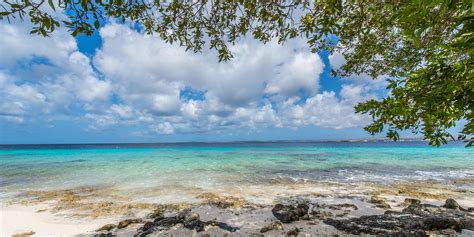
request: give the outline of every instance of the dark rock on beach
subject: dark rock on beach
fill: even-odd
[[[149,213],[148,218],[153,219],[160,219],[164,218],[163,210],[157,210],[153,211],[150,215]]]
[[[176,214],[175,216],[171,216],[165,217],[159,216],[152,222],[147,222],[136,232],[135,236],[139,237],[143,237],[148,235],[154,232],[172,227],[179,224],[183,224],[183,227],[197,232],[201,232],[205,230],[206,226],[215,226],[230,232],[234,232],[239,229],[222,222],[212,221],[202,221],[198,213],[192,213],[190,209],[184,209]]]
[[[98,232],[103,231],[109,231],[116,227],[116,225],[114,224],[107,224],[101,227],[102,228],[97,229]]]
[[[388,211],[381,215],[373,215],[347,219],[328,219],[323,222],[334,227],[339,230],[355,235],[364,234],[399,236],[425,236],[427,231],[459,232],[464,229],[474,230],[474,220],[471,214],[462,210],[459,206],[456,201],[448,199],[442,207],[426,204],[421,204],[414,202],[400,212],[392,211]]]
[[[467,211],[467,210],[463,208],[453,199],[447,199],[444,204],[443,207],[449,209],[460,210]]]
[[[197,230],[195,231],[199,232],[204,231],[204,227],[205,223],[200,220],[200,216],[197,214],[188,214],[184,219],[183,224],[185,228]]]
[[[272,212],[275,217],[279,220],[284,223],[289,223],[300,220],[301,219],[308,214],[308,210],[309,208],[308,204],[304,203],[300,203],[295,206],[293,205],[289,205],[277,204],[273,207]]]
[[[165,217],[161,219],[156,222],[155,221],[155,226],[170,227],[171,227],[182,222],[183,221],[178,220],[178,218],[174,216],[172,217]]]
[[[116,237],[116,235],[113,235],[113,234],[109,232],[110,233],[105,233],[95,234],[94,237]]]
[[[212,221],[208,221],[204,223],[206,224],[204,225],[209,226],[215,226],[219,227],[219,228],[230,232],[234,232],[238,230],[239,228],[231,226],[227,224],[222,222]]]
[[[137,223],[141,223],[142,221],[142,219],[125,219],[127,220],[120,221],[117,226],[118,230],[119,229],[125,228],[131,224]]]

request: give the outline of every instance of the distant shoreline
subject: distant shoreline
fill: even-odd
[[[253,140],[219,141],[200,141],[178,142],[129,142],[107,143],[10,143],[0,144],[0,148],[5,147],[47,146],[117,146],[115,145],[124,146],[142,146],[177,145],[212,145],[217,144],[228,145],[251,144],[293,144],[297,143],[304,144],[331,143],[374,143],[378,142],[395,143],[413,142],[428,143],[424,140],[419,138],[402,138],[396,142],[387,138],[353,138],[355,139],[313,140]],[[447,144],[454,143],[462,143],[462,141],[451,141]]]

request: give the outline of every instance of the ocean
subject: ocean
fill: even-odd
[[[458,179],[474,178],[474,148],[464,148],[464,143],[453,143],[437,148],[429,146],[424,142],[240,142],[230,143],[119,144],[75,145],[0,145],[0,198],[11,198],[24,192],[69,189],[84,187],[112,187],[138,199],[148,200],[166,193],[170,199],[178,199],[188,190],[202,190],[207,191],[237,189],[245,191],[247,187],[277,184],[298,184],[324,182],[357,184],[368,183],[388,184],[396,182],[428,181],[447,182]]]

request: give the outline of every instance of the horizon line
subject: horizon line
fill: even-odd
[[[387,142],[413,142],[417,141],[420,142],[427,141],[422,138],[401,138],[397,141],[395,141],[389,138],[348,138],[346,139],[305,139],[283,140],[245,140],[223,141],[191,141],[169,142],[115,142],[81,143],[1,143],[0,146],[17,146],[40,145],[142,145],[165,144],[218,144],[253,143],[292,143],[290,142],[308,143],[321,142],[319,143],[332,142],[375,142],[380,141]]]

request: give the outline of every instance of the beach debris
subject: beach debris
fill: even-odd
[[[249,205],[248,201],[244,199],[238,197],[228,196],[223,196],[213,193],[203,193],[195,197],[197,198],[205,200],[205,203],[208,204],[216,206],[220,208],[238,208]]]
[[[381,235],[387,235],[424,236],[429,232],[438,231],[448,232],[452,231],[459,232],[464,229],[470,230],[474,230],[474,215],[459,209],[447,208],[444,206],[439,207],[434,205],[426,204],[412,204],[400,212],[394,211],[388,211],[381,215],[362,216],[357,218],[343,219],[330,219],[324,220],[324,223],[332,226],[339,230],[356,235],[362,234]]]
[[[114,224],[107,224],[103,226],[100,228],[96,230],[98,231],[109,231],[115,228],[117,226]]]
[[[33,231],[27,231],[29,232],[24,232],[16,234],[13,234],[12,237],[27,237],[35,234],[37,232]]]
[[[128,226],[132,224],[139,223],[143,222],[142,221],[142,219],[140,218],[136,219],[127,219],[119,222],[117,226],[118,229],[122,229],[127,227]]]
[[[309,207],[307,203],[300,203],[295,206],[293,205],[289,205],[277,204],[273,207],[272,212],[275,217],[279,220],[284,223],[289,223],[300,220],[301,219],[306,215],[308,215],[308,211]]]
[[[300,229],[296,227],[293,228],[286,233],[286,236],[291,236],[295,237],[293,236],[298,236],[298,235],[300,231]]]
[[[283,229],[283,224],[279,221],[275,221],[263,227],[260,231],[260,233],[263,233],[274,230],[283,230],[284,228]]]

